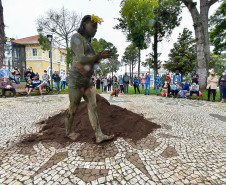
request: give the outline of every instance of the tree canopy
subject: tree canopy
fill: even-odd
[[[168,70],[172,72],[176,72],[178,69],[182,76],[187,75],[187,74],[192,72],[196,67],[197,69],[197,57],[195,40],[196,39],[192,38],[192,32],[190,31],[186,28],[184,28],[183,32],[179,34],[179,36],[176,43],[174,43],[174,45],[173,49],[170,50],[169,59],[165,66]]]
[[[110,42],[105,41],[107,40],[102,39],[102,38],[98,40],[95,37],[93,40],[92,38],[91,44],[93,47],[96,53],[99,53],[104,50],[113,50],[111,51],[115,54],[114,55],[112,58],[103,60],[99,63],[99,70],[97,72],[101,74],[106,75],[108,73],[112,73],[113,75],[113,72],[117,72],[119,68],[120,64],[120,62],[118,60],[118,53],[117,48]]]
[[[216,54],[226,50],[226,1],[223,1],[221,5],[215,13],[215,14],[210,17],[211,32],[210,33],[210,41],[213,46],[214,44],[214,51]]]

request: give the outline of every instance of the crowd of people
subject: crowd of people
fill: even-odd
[[[103,92],[110,92],[110,96],[116,96],[120,93],[128,94],[129,90],[128,91],[130,83],[134,88],[134,93],[141,93],[141,87],[145,95],[150,95],[150,89],[151,75],[148,73],[141,75],[140,80],[135,75],[131,82],[131,80],[127,73],[123,75],[118,77],[114,76],[112,77],[102,76],[92,77],[93,84],[95,85],[98,93]],[[194,71],[189,81],[182,80],[180,73],[177,70],[172,79],[168,72],[166,75],[164,79],[163,79],[157,74],[154,79],[156,95],[159,95],[159,89],[162,96],[169,97],[175,97],[186,98],[193,95],[202,96],[202,94],[199,88],[199,75]],[[41,81],[39,74],[33,72],[32,68],[28,68],[24,75],[24,78],[26,82],[26,86],[25,88],[27,95],[25,96],[30,96],[33,89],[37,89],[42,97],[43,93],[43,88],[50,85],[50,77],[45,69]],[[215,73],[211,72],[207,80],[208,100],[209,102],[212,96],[213,101],[217,100],[216,99],[217,88],[219,87],[220,97],[220,101],[225,102],[226,96],[226,71],[224,71],[219,79]],[[11,71],[6,69],[4,64],[0,70],[2,95],[5,99],[5,91],[11,91],[16,98],[16,90],[13,86],[13,83],[19,84],[21,75],[18,67],[14,67]],[[61,76],[58,71],[55,71],[52,77],[53,80],[58,93],[62,90],[66,91],[65,89],[67,82],[67,75],[64,70]]]
[[[44,74],[42,76],[42,81],[40,78],[40,74],[39,76],[38,72],[34,73],[32,68],[28,68],[24,74],[24,78],[26,82],[25,90],[27,94],[25,95],[28,97],[34,89],[38,90],[41,96],[43,96],[43,88],[50,85],[50,76],[48,75],[46,70],[44,70]],[[10,91],[13,92],[14,97],[16,97],[16,90],[13,85],[14,84],[20,84],[21,73],[20,72],[18,68],[19,67],[14,67],[14,68],[10,70],[6,69],[7,68],[4,64],[0,70],[1,83],[2,95],[3,98],[7,97],[5,95],[6,91]],[[66,84],[67,76],[64,70],[60,76],[58,71],[55,71],[52,77],[53,80],[58,93],[62,90],[66,91],[65,90],[66,88]]]
[[[168,72],[163,80],[158,73],[154,79],[156,95],[159,95],[159,89],[162,96],[166,97],[181,98],[186,98],[193,95],[202,96],[202,92],[200,91],[199,84],[199,75],[194,71],[192,75],[190,80],[182,80],[180,73],[177,70],[172,79]],[[111,91],[110,96],[116,96],[120,93],[128,94],[129,83],[134,87],[134,92],[140,94],[141,87],[145,95],[150,95],[150,87],[151,75],[148,73],[141,75],[140,80],[135,75],[131,84],[130,77],[129,77],[126,72],[124,76],[120,76],[118,80],[116,76],[110,77],[112,76],[107,77],[103,76],[103,77],[99,76],[95,79],[94,75],[92,78],[94,84],[98,92],[104,92]],[[226,71],[224,71],[219,79],[215,73],[211,72],[207,80],[207,86],[206,88],[208,92],[208,101],[210,101],[212,95],[213,102],[216,100],[216,96],[218,85],[219,87],[220,97],[220,101],[225,102],[226,96]]]

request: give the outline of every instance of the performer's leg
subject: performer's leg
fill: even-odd
[[[69,87],[68,91],[69,93],[69,97],[70,103],[69,108],[66,114],[65,121],[66,132],[66,136],[72,139],[73,140],[77,139],[78,135],[79,134],[72,133],[71,129],[74,119],[75,114],[78,107],[80,103],[82,97],[84,93],[84,89],[72,88]]]
[[[108,136],[103,134],[101,130],[98,118],[97,111],[96,106],[97,108],[96,101],[96,95],[94,87],[89,87],[91,88],[86,89],[83,97],[88,104],[88,109],[89,119],[92,127],[95,132],[96,138],[96,142],[99,143],[100,143],[106,140],[111,140],[114,136],[115,135]]]

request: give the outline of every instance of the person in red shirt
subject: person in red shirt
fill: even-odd
[[[170,73],[167,73],[165,79],[170,85],[171,83],[171,78],[169,74]]]

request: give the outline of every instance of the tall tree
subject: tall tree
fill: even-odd
[[[121,9],[120,13],[122,18],[120,19],[123,24],[126,25],[127,33],[127,39],[133,43],[138,49],[139,53],[138,68],[138,79],[140,76],[140,72],[141,54],[141,50],[145,49],[147,48],[149,43],[150,43],[150,20],[154,15],[154,8],[158,6],[158,1],[156,0],[122,0],[121,5]]]
[[[167,69],[172,72],[176,72],[176,70],[179,70],[182,76],[187,75],[187,74],[192,72],[197,66],[197,60],[196,47],[195,40],[196,39],[192,38],[192,32],[185,28],[183,31],[183,33],[180,33],[176,43],[174,43],[174,45],[173,49],[170,50],[169,59],[165,66],[166,68]]]
[[[111,42],[107,42],[107,41],[101,38],[99,41],[95,38],[93,40],[92,38],[91,44],[93,47],[96,53],[98,53],[104,50],[112,50],[112,51],[114,54],[112,58],[111,59],[107,59],[103,60],[99,63],[100,72],[104,75],[108,74],[106,73],[111,73],[113,77],[113,73],[118,71],[118,70],[120,66],[120,62],[118,60],[118,53],[117,49]]]
[[[59,12],[55,10],[49,10],[44,17],[42,17],[38,18],[36,22],[37,24],[37,29],[38,33],[45,36],[49,34],[53,35],[54,42],[60,46],[60,47],[68,49],[70,46],[70,41],[71,37],[77,30],[79,26],[81,18],[75,11],[71,12],[66,9],[63,6]],[[67,62],[67,70],[69,69],[69,65]]]
[[[226,50],[226,1],[223,1],[221,5],[215,13],[215,14],[210,17],[211,32],[210,33],[210,41],[213,46],[214,44],[214,51],[217,55],[218,54]]]
[[[132,44],[131,44],[127,47],[126,47],[125,51],[122,57],[122,62],[128,65],[130,70],[130,79],[133,80],[133,71],[138,61],[139,57],[139,52],[137,47]]]
[[[152,45],[153,52],[149,54],[151,55],[149,56],[153,58],[146,59],[152,64],[152,68],[154,69],[154,77],[158,73],[158,69],[160,64],[158,58],[160,54],[158,51],[158,43],[162,41],[164,37],[169,37],[172,33],[173,29],[178,26],[179,26],[181,18],[179,15],[180,15],[182,10],[181,3],[180,1],[174,0],[166,0],[168,1],[163,0],[159,0],[159,6],[154,9],[154,16],[156,16],[151,19],[151,31],[154,38],[154,41]]]
[[[4,31],[5,26],[4,22],[3,11],[2,0],[0,0],[0,69],[3,64],[4,56],[4,52],[5,36],[5,29]]]
[[[212,5],[218,1],[219,0],[200,0],[200,8],[199,6],[200,11],[198,11],[197,4],[197,3],[192,0],[179,0],[183,2],[188,9],[191,15],[193,20],[193,24],[195,32],[195,34],[197,49],[198,70],[199,76],[199,84],[201,89],[205,89],[206,87],[207,80],[208,64],[210,60],[210,46],[209,42],[208,23],[208,19],[209,9]]]

